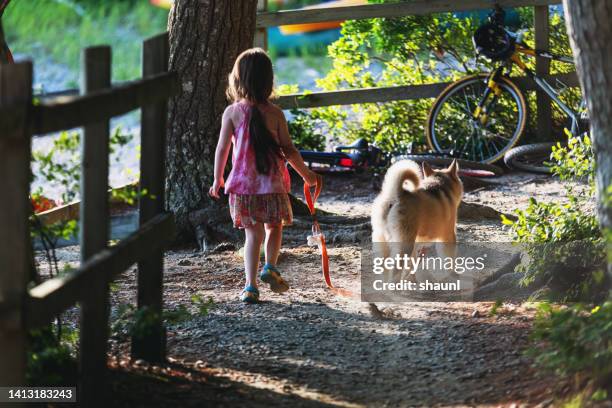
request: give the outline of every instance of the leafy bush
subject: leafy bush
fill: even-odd
[[[309,114],[302,110],[293,109],[290,113],[294,116],[288,123],[289,132],[296,147],[301,150],[305,150],[324,151],[326,142],[320,128]]]
[[[161,317],[149,308],[145,307],[138,309],[132,304],[120,304],[117,308],[111,324],[111,332],[112,336],[120,338],[128,336],[132,336],[138,338],[145,338],[153,333],[150,332],[158,325],[160,318],[165,323],[169,325],[175,325],[189,320],[199,316],[206,316],[214,306],[214,302],[211,296],[205,300],[200,294],[195,294],[190,297],[191,305],[180,304],[173,309],[163,310]]]
[[[491,69],[490,63],[482,59],[476,60],[471,39],[473,33],[480,23],[476,17],[461,18],[452,13],[432,15],[345,21],[342,26],[342,37],[328,47],[328,54],[333,60],[333,68],[325,77],[317,81],[317,85],[327,91],[346,89],[403,85],[414,85],[456,80],[468,74]],[[335,106],[315,109],[310,113],[318,119],[324,120],[331,139],[344,141],[364,138],[387,150],[402,150],[412,142],[424,146],[424,128],[432,99],[412,100],[354,105],[349,108]],[[551,18],[551,49],[559,54],[572,55],[562,15],[555,14]],[[529,30],[524,38],[533,45],[533,8],[519,8],[521,19]],[[571,106],[578,106],[580,99],[579,89],[561,89],[561,99]],[[567,117],[557,109],[553,113],[556,126],[560,131],[566,123]],[[551,67],[552,74],[572,71],[572,65],[555,63]],[[529,136],[535,134],[535,115],[531,115],[526,131]],[[528,98],[529,107],[532,112],[537,111],[535,94],[529,93]],[[393,2],[396,0],[370,0],[371,4]],[[535,60],[526,58],[528,68],[535,68]],[[524,75],[516,68],[512,75]]]
[[[545,303],[540,306],[536,318],[532,338],[542,343],[531,351],[537,363],[564,375],[585,372],[591,374],[593,378],[598,379],[598,385],[609,385],[612,378],[612,301],[608,301],[593,308],[588,308],[582,305],[576,305],[572,307],[554,307]]]
[[[561,299],[578,299],[602,296],[607,282],[602,271],[605,267],[606,257],[606,245],[595,214],[591,211],[585,211],[585,207],[594,199],[594,160],[590,138],[586,135],[573,138],[568,132],[568,146],[556,145],[553,149],[549,165],[555,175],[565,182],[567,202],[540,202],[531,197],[528,207],[524,210],[514,211],[517,218],[514,222],[502,216],[502,222],[509,227],[512,239],[516,242],[525,243],[523,261],[516,270],[524,273],[523,284],[528,285],[537,281],[548,284],[561,293]],[[573,185],[577,182],[586,182],[588,187],[581,192],[576,193]]]
[[[73,385],[77,378],[78,369],[76,359],[76,350],[78,335],[77,331],[63,328],[60,336],[56,335],[51,325],[44,328],[30,331],[29,338],[29,348],[27,356],[27,365],[26,378],[29,385],[36,386],[48,386]]]
[[[523,283],[528,284],[539,281],[562,295],[561,300],[588,299],[589,307],[579,303],[568,307],[553,306],[548,303],[541,303],[536,317],[532,338],[536,344],[530,351],[538,365],[565,375],[584,373],[595,388],[589,398],[597,400],[608,398],[608,390],[596,388],[608,384],[612,378],[612,302],[607,300],[609,283],[605,272],[607,265],[607,244],[594,214],[583,210],[586,202],[594,200],[594,183],[595,167],[591,142],[589,136],[573,137],[568,134],[568,144],[564,148],[559,144],[553,148],[550,165],[554,174],[566,183],[567,203],[551,202],[539,202],[532,198],[526,210],[516,210],[517,220],[513,221],[504,218],[503,222],[510,227],[510,232],[514,240],[524,244],[526,257],[518,269],[524,273]],[[586,183],[588,188],[578,194],[572,186],[577,182]],[[580,407],[584,398],[580,394],[574,399]]]

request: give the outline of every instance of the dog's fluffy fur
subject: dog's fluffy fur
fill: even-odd
[[[423,163],[422,169],[414,162],[407,160],[395,163],[386,173],[381,192],[374,202],[371,219],[373,232],[372,237],[373,242],[382,243],[390,242],[408,245],[410,252],[415,242],[441,242],[452,243],[456,242],[456,229],[457,211],[463,195],[463,187],[458,175],[458,165],[455,160],[447,169],[439,170],[432,169],[427,163]]]

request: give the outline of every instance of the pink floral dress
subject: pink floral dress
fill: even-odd
[[[292,211],[288,196],[290,189],[290,179],[285,160],[280,156],[267,174],[259,173],[256,167],[255,152],[250,142],[249,127],[250,118],[249,105],[243,102],[238,102],[234,105],[241,110],[242,119],[233,136],[232,169],[225,184],[225,191],[229,196],[230,213],[235,227],[242,228],[253,226],[256,222],[272,224],[284,224],[288,225],[292,223]],[[273,136],[277,137],[276,132],[271,132]]]

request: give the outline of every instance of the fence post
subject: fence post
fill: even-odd
[[[552,107],[550,98],[542,90],[537,90],[536,94],[537,112],[537,139],[545,141],[551,140],[552,134]],[[549,6],[535,6],[534,18],[535,40],[535,46],[537,50],[549,51]],[[550,60],[536,56],[536,75],[545,76],[550,73]]]
[[[267,30],[265,27],[263,28],[256,29],[254,39],[254,47],[260,47],[267,51],[268,43],[267,45],[268,40],[267,35]],[[258,0],[257,7],[257,11],[258,13],[267,11],[268,7],[268,0]]]
[[[26,333],[23,323],[23,308],[30,269],[28,257],[30,253],[29,216],[31,212],[31,206],[29,202],[30,154],[31,136],[27,125],[28,114],[32,101],[32,66],[30,62],[0,65],[0,110],[5,108],[10,111],[3,114],[3,121],[0,127],[0,187],[2,194],[0,205],[0,309],[8,313],[0,324],[0,386],[25,386],[26,346],[27,342]]]
[[[108,119],[98,123],[85,126],[81,142],[82,163],[81,174],[80,238],[81,263],[107,247],[109,236],[108,174],[109,158],[109,123]],[[94,277],[87,295],[81,300],[80,337],[80,399],[82,406],[103,406],[105,396],[109,310],[109,282],[105,275]],[[107,46],[84,48],[81,57],[81,93],[85,94],[97,90],[111,87],[111,49]]]
[[[155,104],[142,107],[141,132],[140,190],[139,211],[139,222],[141,226],[165,209],[165,168],[167,113],[167,100]],[[153,313],[157,314],[156,327],[151,327],[151,332],[145,337],[140,336],[132,338],[132,356],[150,361],[165,361],[166,334],[161,317],[163,306],[163,249],[154,251],[147,259],[138,262],[138,293],[137,298],[138,308],[146,307]],[[142,74],[144,78],[167,71],[169,55],[168,32],[143,41]]]

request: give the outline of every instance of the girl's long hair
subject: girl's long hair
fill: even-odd
[[[249,128],[250,142],[255,152],[257,172],[267,175],[271,169],[276,169],[273,163],[281,154],[280,146],[276,141],[266,126],[263,116],[257,105],[267,103],[272,93],[273,87],[273,72],[271,60],[262,48],[253,48],[245,51],[239,55],[229,76],[229,81],[227,91],[227,97],[235,102],[243,99],[249,102]]]

